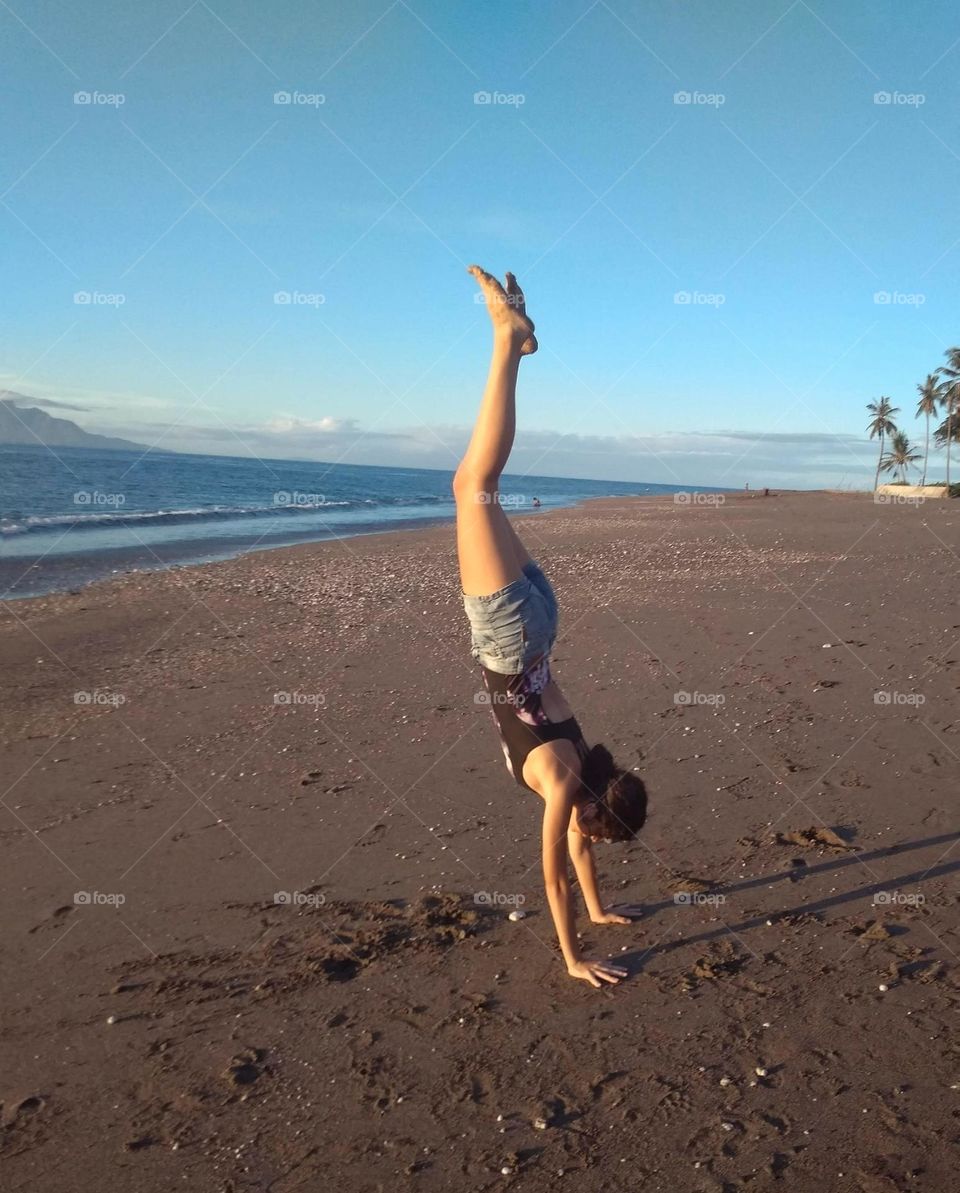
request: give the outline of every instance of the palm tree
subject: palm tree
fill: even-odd
[[[947,364],[937,370],[938,375],[945,379],[941,387],[941,402],[947,413],[946,423],[937,430],[937,439],[946,442],[946,483],[949,497],[950,475],[951,445],[955,437],[954,416],[960,396],[960,347],[954,347],[946,350]]]
[[[935,428],[933,432],[934,439],[939,446],[947,448],[947,471],[946,484],[950,484],[950,464],[952,444],[960,442],[960,420],[957,416],[960,411],[960,387],[953,385],[945,394],[941,401],[943,407],[947,412],[940,425]]]
[[[897,429],[891,416],[899,412],[899,408],[892,407],[891,400],[886,397],[882,396],[879,400],[867,404],[867,409],[872,418],[868,424],[869,438],[879,437],[879,451],[877,467],[875,478],[875,490],[878,486],[881,463],[883,458],[884,440],[886,435],[895,433]]]
[[[882,471],[887,472],[893,471],[895,481],[899,473],[904,483],[906,483],[908,470],[916,464],[922,457],[920,451],[911,445],[905,432],[896,429],[892,435],[890,451],[882,458],[880,467]]]
[[[930,418],[938,412],[942,396],[943,385],[939,382],[937,374],[929,374],[923,383],[916,387],[920,398],[916,412],[916,417],[925,416],[926,422],[923,472],[921,481],[921,485],[926,485],[930,430]]]

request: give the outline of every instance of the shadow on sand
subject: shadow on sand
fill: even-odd
[[[655,955],[665,955],[676,949],[741,934],[769,922],[774,925],[793,916],[814,914],[846,904],[856,903],[877,894],[960,871],[960,860],[955,860],[876,881],[814,901],[763,913],[677,940],[656,943],[644,949],[639,948],[619,956],[616,962],[629,970],[631,977],[643,971],[645,962]],[[806,882],[815,877],[865,865],[871,861],[895,857],[915,850],[938,845],[947,846],[946,853],[960,838],[960,831],[891,846],[865,853],[856,851],[842,857],[754,878],[730,885],[719,883],[698,895],[740,893],[779,882]],[[677,906],[673,898],[645,906],[644,923],[658,913]],[[877,906],[878,915],[883,906]]]

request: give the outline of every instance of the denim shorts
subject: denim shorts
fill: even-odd
[[[520,674],[540,658],[550,655],[556,638],[558,623],[558,605],[552,586],[540,568],[532,561],[523,568],[523,576],[496,592],[483,596],[463,595],[464,606],[471,626],[471,653],[478,662],[489,670],[501,674]]]

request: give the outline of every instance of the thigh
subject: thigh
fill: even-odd
[[[514,545],[514,537],[506,517],[497,500],[497,494],[478,491],[474,493],[457,493],[457,542],[462,591],[466,594],[476,596],[490,595],[523,577],[523,569]]]
[[[529,559],[524,568],[524,573],[541,594],[552,618],[556,622],[558,615],[558,604],[554,590],[548,578],[536,562]]]
[[[526,571],[528,565],[533,563],[531,556],[521,540],[516,530],[514,525],[505,514],[504,519],[511,537],[516,555],[522,569]]]

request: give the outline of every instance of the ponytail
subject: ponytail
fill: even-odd
[[[579,822],[588,835],[614,841],[626,841],[634,838],[646,822],[648,800],[645,785],[638,775],[617,765],[609,751],[603,744],[597,744],[589,750],[581,765],[582,800],[578,817]]]

